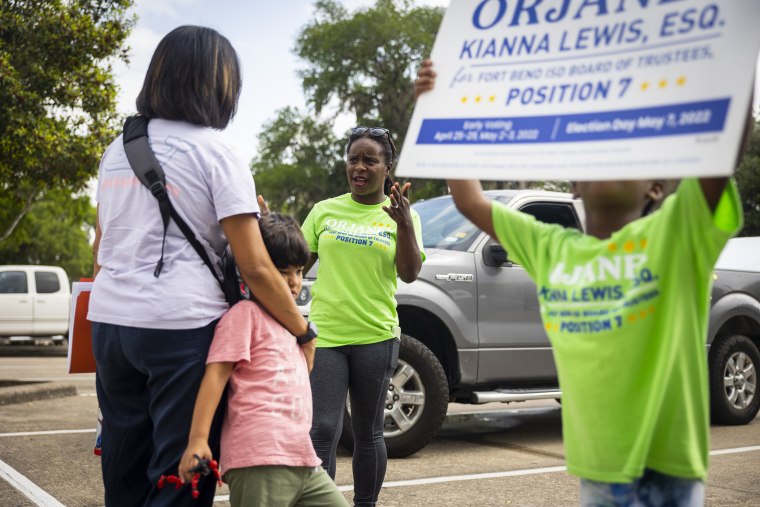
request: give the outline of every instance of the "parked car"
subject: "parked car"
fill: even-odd
[[[0,265],[0,337],[55,337],[61,339],[68,334],[70,302],[71,297],[69,280],[65,271],[61,267],[30,265]]]
[[[736,238],[729,241],[716,264],[713,287],[708,335],[711,402],[711,415],[713,423],[730,424],[745,424],[753,420],[760,408],[760,395],[757,391],[760,358],[760,237]]]
[[[411,284],[399,283],[397,299],[402,338],[399,359],[386,399],[385,436],[389,457],[405,457],[425,447],[440,429],[450,401],[475,404],[561,398],[551,346],[541,321],[535,284],[522,267],[510,260],[507,252],[492,238],[475,227],[457,211],[450,195],[414,203],[422,223],[422,236],[427,257],[417,281]],[[708,339],[713,421],[741,425],[753,419],[760,408],[760,398],[755,392],[760,340],[760,246],[733,239],[718,263]],[[487,196],[548,223],[583,229],[584,217],[582,205],[569,194],[531,190],[517,191],[486,191]],[[299,300],[303,313],[308,315],[311,280],[306,279]],[[340,444],[351,449],[350,419],[346,419]]]

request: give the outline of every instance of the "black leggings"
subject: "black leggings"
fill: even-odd
[[[391,376],[396,369],[400,341],[394,338],[382,342],[366,345],[355,345],[317,349],[313,371],[310,376],[314,409],[311,437],[315,450],[328,474],[334,479],[336,470],[336,451],[343,423],[343,416],[347,392],[350,388],[352,429],[354,438],[354,449],[352,465],[354,484],[354,506],[374,506],[383,483],[387,461],[387,454],[383,437],[384,406]]]

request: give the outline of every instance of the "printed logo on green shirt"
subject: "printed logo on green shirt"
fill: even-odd
[[[656,284],[659,278],[648,266],[648,257],[645,251],[649,242],[644,238],[637,242],[630,240],[621,245],[611,242],[606,246],[607,254],[592,258],[589,262],[569,268],[564,260],[557,262],[550,271],[548,284],[539,288],[538,295],[544,314],[545,327],[548,332],[571,333],[597,333],[615,330],[645,319],[656,311],[652,301],[660,294]]]
[[[319,237],[326,239],[333,239],[344,243],[362,246],[378,248],[386,251],[391,245],[391,231],[392,225],[379,222],[373,222],[369,225],[353,223],[343,220],[328,218]]]

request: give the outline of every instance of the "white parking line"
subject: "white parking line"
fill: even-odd
[[[711,451],[710,454],[712,456],[739,453],[756,451],[760,451],[760,446],[750,446],[746,447],[734,448],[719,450]]]
[[[436,477],[384,482],[383,488],[391,488],[426,485],[450,482],[456,482],[542,474],[556,473],[566,471],[566,466],[557,466],[476,474]],[[22,493],[39,506],[46,507],[65,507],[61,503],[5,463],[0,460],[0,477]],[[76,429],[74,430],[59,430],[28,432],[0,433],[0,437],[12,437],[29,436],[95,433],[96,429]],[[760,451],[760,445],[716,450],[710,452],[711,456]],[[214,498],[214,502],[224,502],[229,501],[229,495],[219,495]],[[339,490],[343,492],[353,490],[353,484],[339,486]]]
[[[36,505],[42,507],[65,507],[64,505],[4,462],[0,459],[0,477],[7,482],[30,500]]]
[[[566,466],[557,466],[555,467],[546,467],[530,469],[513,470],[511,471],[449,476],[427,478],[387,482],[383,483],[383,488],[387,488],[415,486],[434,484],[448,482],[453,482],[490,479],[508,477],[554,473],[566,471]],[[353,491],[353,485],[339,486],[340,491]]]
[[[566,466],[558,466],[554,467],[548,467],[497,472],[463,475],[425,478],[399,481],[392,481],[383,483],[383,488],[390,488],[426,485],[449,482],[454,482],[500,478],[531,475],[555,473],[566,471]],[[749,446],[745,447],[716,450],[710,452],[711,456],[760,451],[760,446]],[[215,497],[214,502],[229,501],[229,495],[220,495]],[[343,492],[353,490],[353,485],[339,486],[339,490]]]
[[[31,381],[94,381],[96,376],[89,376],[85,377],[79,376],[66,376],[64,377],[48,377],[26,378],[17,378],[14,380]]]

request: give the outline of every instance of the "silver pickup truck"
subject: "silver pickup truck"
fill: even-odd
[[[510,261],[507,252],[489,236],[475,227],[457,211],[449,195],[415,203],[413,207],[420,215],[427,258],[417,281],[411,284],[400,283],[396,297],[402,333],[399,363],[387,395],[385,413],[385,439],[390,458],[407,456],[425,447],[440,429],[450,401],[475,404],[561,398],[551,347],[540,318],[535,284],[522,267]],[[716,275],[709,335],[711,385],[713,421],[741,425],[752,420],[760,408],[760,397],[755,391],[757,383],[756,369],[760,364],[760,246],[734,248],[735,256],[723,256]],[[488,197],[531,215],[544,222],[582,229],[584,223],[583,206],[569,194],[531,190],[515,191],[486,191]],[[349,407],[341,441],[346,448],[352,448]],[[308,313],[310,280],[306,280],[299,300],[304,314]],[[750,273],[751,262],[738,260],[747,256],[753,251],[755,271]]]

